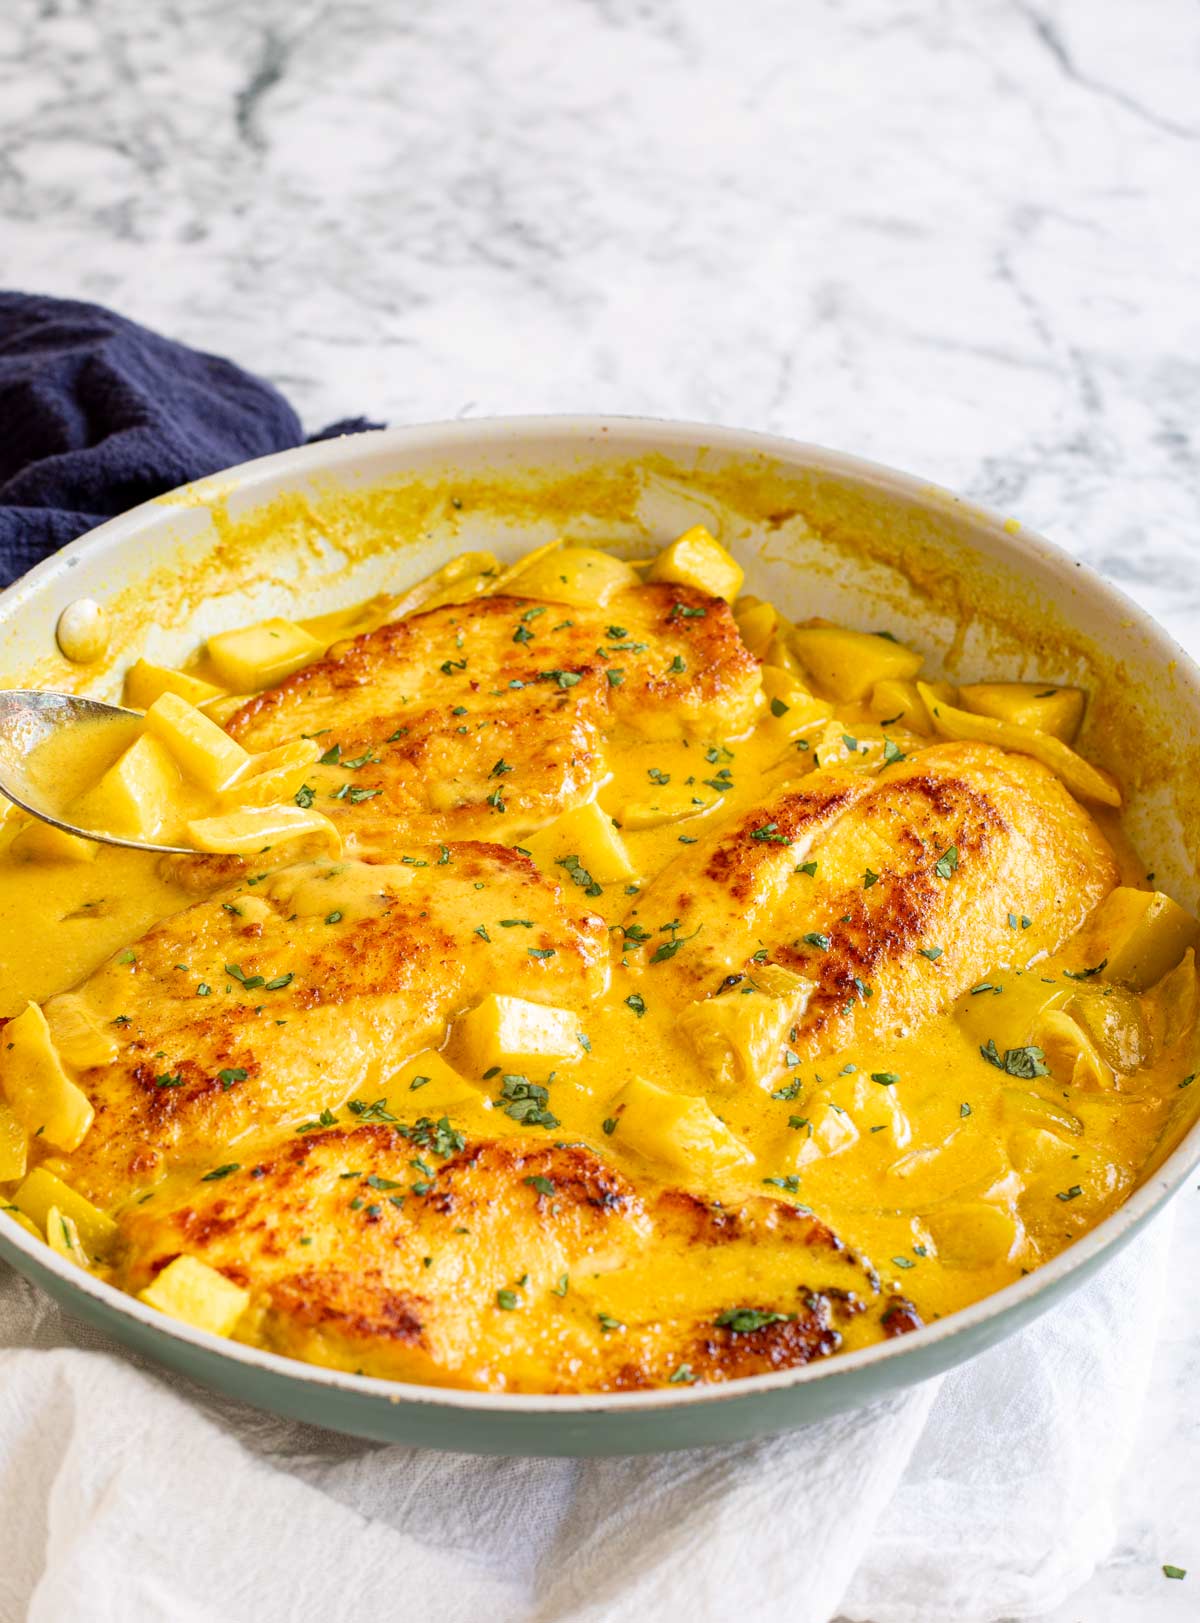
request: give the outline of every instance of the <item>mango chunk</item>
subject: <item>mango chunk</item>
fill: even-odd
[[[52,997],[45,1006],[44,1012],[52,1044],[59,1057],[68,1064],[82,1070],[111,1063],[120,1053],[120,1044],[112,1024],[101,1019],[79,993],[63,993]]]
[[[305,768],[316,762],[322,752],[320,744],[315,739],[297,738],[262,752],[250,755],[243,771],[235,781],[235,785],[281,769],[301,767]]]
[[[607,813],[594,801],[563,814],[547,827],[525,841],[525,845],[539,865],[550,872],[557,866],[572,876],[585,873],[600,885],[630,879],[635,871],[624,842]]]
[[[721,994],[690,1004],[679,1017],[678,1029],[691,1044],[700,1063],[718,1087],[730,1087],[739,1083],[770,1087],[781,1066],[786,1063],[787,1034],[804,1011],[813,983],[785,970],[766,965],[771,970],[770,987],[757,985],[759,974]]]
[[[28,1146],[28,1135],[24,1126],[7,1104],[0,1102],[0,1183],[7,1183],[23,1177],[26,1170]]]
[[[865,1137],[869,1144],[880,1142],[892,1149],[904,1148],[911,1140],[911,1125],[894,1086],[884,1086],[859,1073],[837,1077],[793,1107],[795,1114],[789,1129],[789,1150],[785,1164],[788,1170],[799,1171],[817,1159],[823,1160],[847,1151]],[[880,1135],[878,1140],[873,1136],[872,1129]]]
[[[234,692],[256,691],[277,684],[324,653],[324,645],[301,626],[282,618],[272,618],[252,626],[216,634],[207,640],[208,655],[220,679]]]
[[[1151,1053],[1164,1054],[1195,1029],[1200,1001],[1200,983],[1197,976],[1194,951],[1190,947],[1179,964],[1155,984],[1145,1002],[1147,1034]],[[1140,1009],[1140,999],[1131,998]]]
[[[869,704],[871,714],[882,722],[899,723],[917,732],[930,735],[935,731],[932,719],[914,681],[890,677],[874,685]],[[952,704],[955,699],[955,688],[945,681],[926,684],[942,701]]]
[[[673,781],[669,784],[657,786],[648,798],[622,799],[611,809],[619,828],[637,831],[703,815],[719,802],[717,792],[700,788],[698,784],[688,785],[680,781]],[[605,790],[606,800],[612,790]]]
[[[1043,1012],[1033,1031],[1033,1044],[1041,1050],[1052,1077],[1062,1084],[1089,1091],[1109,1089],[1114,1085],[1114,1074],[1081,1024],[1063,1010],[1049,1009]]]
[[[1017,1125],[1032,1125],[1038,1129],[1082,1137],[1084,1132],[1083,1123],[1073,1113],[1033,1092],[1014,1088],[1003,1088],[1001,1092],[1001,1109],[1005,1121]]]
[[[790,636],[791,646],[818,685],[837,702],[860,702],[881,680],[913,678],[924,664],[922,655],[882,635],[825,625],[795,627]]]
[[[420,1097],[412,1107],[424,1109],[434,1100],[442,1101],[448,1096],[461,1100],[472,1096],[472,1084],[458,1071],[452,1067],[440,1053],[434,1050],[424,1050],[403,1065],[387,1082],[390,1097],[399,1096],[403,1101],[408,1093],[419,1093]]]
[[[703,1098],[671,1092],[641,1078],[631,1079],[616,1097],[607,1114],[616,1120],[622,1145],[658,1164],[697,1179],[752,1160],[751,1152],[720,1119]]]
[[[1034,683],[998,683],[965,684],[959,691],[959,703],[966,710],[1051,734],[1068,744],[1073,743],[1082,722],[1087,695],[1081,689]]]
[[[1088,762],[1054,735],[953,707],[939,700],[927,684],[918,683],[918,688],[939,734],[954,739],[976,740],[993,744],[1001,748],[1029,755],[1054,771],[1068,789],[1078,797],[1118,808],[1122,803],[1120,790],[1113,776]]]
[[[28,860],[58,862],[86,862],[94,860],[99,848],[97,843],[66,832],[40,820],[31,818],[13,837],[10,848],[14,856]]]
[[[50,1212],[55,1209],[71,1220],[88,1253],[105,1257],[111,1250],[117,1237],[117,1225],[111,1218],[46,1168],[36,1167],[25,1179],[13,1197],[13,1204],[45,1233]]]
[[[561,547],[534,557],[527,566],[518,565],[506,588],[513,595],[545,600],[580,607],[602,606],[618,593],[639,585],[639,577],[629,564],[601,550],[582,547]]]
[[[734,610],[735,620],[742,640],[749,652],[760,658],[764,655],[776,631],[780,618],[773,605],[754,598],[741,598]]]
[[[56,1254],[86,1269],[91,1266],[76,1224],[57,1207],[53,1206],[48,1210],[45,1229],[46,1242]]]
[[[582,1057],[579,1017],[571,1011],[504,994],[490,994],[456,1021],[452,1037],[452,1051],[468,1075],[476,1078],[496,1065],[509,1070],[541,1070]]]
[[[250,1301],[249,1292],[230,1281],[222,1274],[197,1258],[185,1254],[177,1257],[162,1270],[152,1284],[138,1293],[141,1301],[184,1323],[219,1336],[229,1336]]]
[[[767,703],[767,712],[763,725],[788,740],[794,740],[812,729],[815,724],[828,720],[833,714],[831,705],[811,694],[791,672],[771,665],[763,665],[761,673],[762,690]]]
[[[1090,981],[1077,986],[1066,1010],[1083,1028],[1105,1062],[1115,1071],[1128,1074],[1138,1069],[1149,1060],[1154,1045],[1147,1016],[1151,1000],[1140,997],[1127,987],[1113,984],[1098,985]],[[1182,973],[1180,990],[1186,994],[1188,981],[1195,981],[1190,966],[1181,965]],[[1186,1009],[1190,1026],[1194,1010]]]
[[[215,793],[224,789],[248,766],[249,753],[210,718],[174,693],[161,694],[146,713],[145,722],[149,733],[161,741],[187,775],[204,788]]]
[[[723,545],[702,525],[696,525],[685,532],[657,555],[647,574],[647,580],[677,583],[731,601],[737,596],[744,579],[744,571]]]
[[[171,823],[183,779],[171,754],[157,738],[145,734],[134,741],[94,787],[82,794],[70,807],[70,817],[78,826],[127,838],[152,840]]]
[[[844,1109],[825,1099],[807,1107],[807,1115],[803,1118],[805,1125],[797,1130],[800,1136],[789,1164],[797,1171],[817,1159],[827,1159],[851,1148],[860,1138],[859,1130],[852,1116]]]
[[[216,853],[252,855],[276,845],[315,835],[335,855],[340,854],[342,847],[341,837],[335,825],[319,811],[294,805],[272,805],[265,807],[247,807],[218,816],[190,821],[186,826],[188,837],[197,850]]]
[[[1106,958],[1105,978],[1125,983],[1142,991],[1160,980],[1183,956],[1188,948],[1200,946],[1200,922],[1165,894],[1121,886],[1110,892],[1087,921],[1085,939],[1089,962],[1079,967],[1085,968]]]
[[[307,765],[283,765],[268,771],[257,772],[237,781],[220,796],[222,808],[233,810],[241,808],[260,808],[292,802],[304,782],[309,770]]]
[[[989,1267],[1014,1260],[1024,1241],[1024,1228],[1019,1218],[1011,1208],[973,1200],[944,1206],[926,1216],[925,1224],[934,1242],[939,1260],[949,1267],[967,1269]]]
[[[45,1015],[32,1001],[21,1014],[9,1021],[0,1034],[0,1090],[19,1121],[31,1135],[40,1133],[50,1144],[65,1151],[74,1151],[84,1139],[93,1121],[93,1109],[87,1097],[66,1074],[51,1038]]]
[[[165,692],[170,692],[196,706],[223,696],[222,689],[185,672],[155,665],[143,659],[138,659],[126,672],[123,690],[123,702],[126,706],[145,711]]]
[[[245,706],[253,696],[252,694],[241,693],[225,695],[206,701],[198,707],[208,717],[223,728],[236,713]]]

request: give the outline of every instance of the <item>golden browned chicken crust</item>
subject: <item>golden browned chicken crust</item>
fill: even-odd
[[[317,737],[326,756],[318,803],[359,846],[391,848],[404,839],[519,837],[590,798],[605,774],[605,737],[621,725],[718,737],[735,734],[752,724],[761,688],[757,661],[745,650],[726,602],[679,585],[651,584],[617,595],[602,612],[497,595],[414,615],[333,647],[327,656],[249,701],[228,723],[228,731],[250,749],[262,750],[305,734]]]
[[[670,918],[685,947],[657,963],[649,952],[635,962],[652,991],[688,1001],[724,991],[772,963],[802,976],[808,990],[789,1043],[800,1056],[828,1051],[849,1040],[909,1032],[965,991],[987,966],[1026,963],[1061,946],[1117,881],[1116,859],[1096,824],[1049,770],[1030,758],[975,744],[955,743],[928,748],[872,777],[836,770],[820,771],[676,858],[638,899],[625,924]]]
[[[533,999],[584,1002],[604,988],[608,973],[607,937],[602,922],[514,850],[470,843],[418,848],[401,864],[304,863],[248,880],[165,920],[80,985],[45,1005],[51,1029],[68,1055],[84,1026],[79,1082],[95,1108],[95,1123],[72,1163],[72,1180],[92,1198],[107,1198],[127,1184],[152,1184],[173,1158],[203,1155],[205,1143],[224,1143],[255,1127],[275,1128],[374,1085],[426,1045],[441,1042],[448,1018],[498,985]],[[512,930],[498,925],[512,916],[527,922]],[[109,1057],[92,1064],[97,1047]]]
[[[675,1379],[718,1381],[809,1362],[838,1350],[844,1327],[861,1315],[896,1315],[868,1264],[847,1254],[831,1231],[805,1210],[771,1198],[751,1198],[733,1207],[714,1206],[678,1189],[639,1188],[586,1145],[515,1137],[466,1142],[447,1119],[393,1120],[299,1135],[165,1200],[133,1208],[123,1218],[118,1280],[129,1290],[143,1289],[177,1254],[195,1255],[251,1291],[251,1306],[239,1332],[283,1352],[316,1362],[411,1380],[499,1390],[599,1391],[644,1388]],[[672,1265],[700,1250],[710,1256],[715,1279],[711,1312],[672,1310]],[[788,1296],[754,1299],[755,1251],[792,1254]],[[729,1308],[729,1279],[742,1280],[741,1306]]]

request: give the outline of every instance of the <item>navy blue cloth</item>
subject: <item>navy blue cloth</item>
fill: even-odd
[[[192,350],[96,305],[0,290],[0,586],[6,585],[61,545],[115,515],[179,485],[249,459],[302,444],[306,438],[296,413],[276,389],[222,358]],[[354,418],[325,428],[315,439],[380,426]]]

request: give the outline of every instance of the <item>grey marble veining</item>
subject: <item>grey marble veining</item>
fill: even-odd
[[[1200,186],[1200,17],[1186,0],[1131,6],[1108,0],[752,0],[404,0],[255,0],[8,0],[0,9],[0,277],[8,284],[108,302],[191,343],[225,352],[278,382],[312,426],[358,411],[398,422],[506,412],[592,410],[676,416],[756,426],[842,447],[923,473],[1040,527],[1122,585],[1193,649],[1200,650]],[[1143,1444],[1131,1466],[1114,1557],[1059,1616],[1098,1623],[1194,1615],[1200,1560],[1193,1505],[1200,1459],[1194,1395],[1200,1368],[1200,1314],[1181,1295],[1165,1329]],[[1189,1278],[1200,1246],[1200,1202],[1193,1187],[1179,1200],[1177,1274]],[[1163,1560],[1193,1568],[1187,1584],[1164,1583]]]

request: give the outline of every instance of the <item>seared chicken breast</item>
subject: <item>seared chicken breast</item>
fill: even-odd
[[[131,1209],[122,1222],[121,1284],[138,1291],[181,1252],[196,1256],[251,1292],[243,1333],[274,1349],[319,1363],[417,1381],[500,1390],[619,1390],[692,1379],[717,1380],[803,1364],[837,1350],[859,1319],[874,1319],[889,1334],[917,1326],[914,1309],[882,1294],[875,1273],[812,1214],[780,1200],[753,1197],[734,1206],[714,1205],[680,1190],[635,1184],[586,1145],[525,1138],[467,1140],[444,1118],[400,1121],[388,1110],[388,1120],[297,1136],[166,1199]],[[698,1310],[693,1289],[685,1306],[674,1280],[683,1262],[701,1263],[711,1277],[707,1307]]]
[[[802,978],[790,1048],[805,1057],[849,1042],[913,1030],[968,989],[984,971],[998,964],[1026,964],[1067,941],[1117,880],[1116,860],[1096,824],[1049,770],[1030,758],[978,744],[958,743],[929,747],[875,775],[823,769],[678,856],[638,898],[625,920],[625,934],[672,920],[666,942],[681,942],[678,951],[629,955],[628,962],[653,993],[686,1003],[728,990],[777,966]]]
[[[415,1052],[442,1041],[449,1018],[499,984],[533,999],[585,1002],[603,990],[607,979],[607,941],[603,923],[518,854],[502,847],[467,843],[417,848],[399,864],[304,863],[246,880],[165,920],[69,993],[50,999],[44,1009],[54,1040],[95,1109],[95,1123],[72,1162],[72,1179],[90,1198],[109,1199],[118,1189],[151,1184],[179,1157],[192,1158],[253,1129],[284,1127],[360,1089],[367,1093]]]
[[[681,585],[652,584],[616,595],[604,610],[586,610],[501,595],[433,609],[357,637],[250,701],[228,722],[228,731],[249,749],[263,750],[303,735],[318,738],[325,755],[312,780],[320,804],[358,849],[391,849],[403,839],[517,838],[592,797],[606,772],[605,741],[616,728],[654,729],[656,736],[702,731],[708,735],[736,734],[752,724],[760,698],[759,667],[741,641],[727,604]]]

